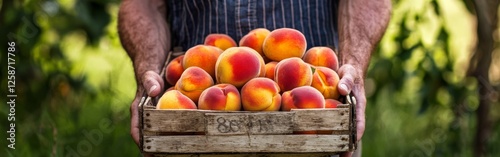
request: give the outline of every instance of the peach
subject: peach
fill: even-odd
[[[169,83],[171,85],[175,85],[176,83],[179,79],[184,70],[183,65],[182,67],[182,62],[184,55],[182,55],[175,58],[171,61],[168,64],[165,70],[165,78],[168,84]]]
[[[313,108],[325,108],[325,100],[321,93],[317,90],[314,88],[310,86],[301,86],[285,92],[282,95],[282,110],[285,111],[289,111],[292,109],[296,109],[296,108],[300,109]]]
[[[244,84],[253,78],[260,76],[263,64],[262,58],[258,54],[255,50],[247,47],[233,47],[224,51],[219,57],[216,63],[216,79],[217,83],[226,83],[231,84],[238,88],[242,87]]]
[[[265,66],[266,62],[264,60],[262,56],[258,55],[259,60],[261,69],[260,70],[259,77],[265,77],[266,71]],[[256,51],[251,51],[254,52]]]
[[[261,66],[259,77],[264,77],[266,73],[265,69],[265,65],[266,63],[264,59],[259,53],[255,51],[251,51],[251,52],[256,53],[259,59],[259,61],[261,65],[260,68]]]
[[[184,71],[179,80],[175,85],[175,89],[180,91],[180,92],[188,97],[194,102],[198,102],[199,97],[203,91],[213,85],[214,85],[214,82],[212,78],[207,72],[202,69],[198,67],[189,67]]]
[[[223,50],[225,50],[231,47],[236,47],[237,45],[235,41],[229,36],[225,34],[211,34],[207,35],[204,41],[204,45],[208,45],[217,47]]]
[[[311,86],[315,88],[322,93],[325,98],[330,99],[338,99],[340,95],[337,88],[338,83],[340,79],[337,73],[333,70],[329,68],[325,67],[315,67],[314,73],[313,74]]]
[[[278,62],[274,61],[272,61],[266,64],[265,65],[265,73],[264,77],[266,77],[274,80],[275,68]]]
[[[336,54],[331,48],[327,47],[315,47],[311,48],[304,54],[303,59],[305,62],[315,66],[322,66],[327,67],[335,71],[337,71],[339,67],[339,63],[338,58]]]
[[[278,111],[281,106],[281,99],[280,90],[277,84],[272,80],[268,78],[262,77],[257,77],[259,78],[254,78],[249,81],[242,87],[241,92],[242,105],[244,110],[249,111]]]
[[[325,108],[337,108],[338,105],[343,104],[339,101],[334,99],[325,99]]]
[[[176,90],[168,90],[170,91],[165,92],[160,98],[156,107],[158,109],[195,109],[197,108],[195,103],[190,99],[186,96],[181,93],[180,91]]]
[[[199,109],[208,110],[214,110],[235,111],[239,111],[241,108],[241,103],[240,94],[237,88],[234,86],[230,84],[217,84],[206,89],[202,92],[198,101],[198,107]]]
[[[269,34],[270,34],[270,31],[268,29],[264,28],[258,28],[251,31],[247,34],[241,38],[241,39],[239,42],[239,46],[242,46],[249,47],[257,51],[261,56],[265,56],[262,49],[264,41]]]
[[[166,91],[175,90],[175,86],[172,86],[168,88],[167,87]]]
[[[215,64],[218,58],[223,51],[217,47],[205,45],[196,45],[185,52],[182,63],[183,68],[186,69],[194,66],[199,67],[206,71],[213,79],[215,76]]]
[[[265,39],[263,45],[263,51],[266,57],[272,60],[276,61],[280,61],[287,58],[293,57],[297,57],[302,58],[304,54],[307,47],[306,37],[299,31],[294,29],[288,28],[281,28],[272,31]]]
[[[293,58],[288,58],[281,61],[276,65],[275,70],[275,74],[274,79],[277,83],[282,91],[288,91],[294,88],[301,86],[310,86],[312,81],[312,70],[309,64],[305,63],[302,59],[295,57],[291,57]]]

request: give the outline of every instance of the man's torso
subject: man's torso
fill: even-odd
[[[173,46],[181,46],[184,50],[198,44],[203,44],[203,40],[208,34],[215,33],[221,33],[229,35],[237,42],[250,31],[256,28],[266,28],[271,31],[275,29],[285,27],[297,29],[305,35],[308,48],[315,46],[328,46],[334,48],[338,46],[336,26],[336,15],[337,1],[327,0],[293,0],[289,1],[275,0],[182,0],[167,1],[168,9],[168,20],[171,26]]]

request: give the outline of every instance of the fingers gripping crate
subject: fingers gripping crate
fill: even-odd
[[[337,153],[355,150],[357,145],[356,139],[355,108],[355,99],[350,96],[344,97],[346,104],[339,105],[336,109],[295,109],[291,111],[261,112],[235,111],[184,110],[156,110],[155,105],[158,98],[144,96],[139,105],[140,138],[140,146],[143,152],[152,153],[158,156],[248,156],[256,155],[273,156],[326,156]],[[174,53],[169,53],[167,62],[173,58]],[[308,134],[308,131],[314,131],[322,134]]]

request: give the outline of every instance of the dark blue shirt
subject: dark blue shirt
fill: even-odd
[[[266,28],[271,31],[275,29],[285,27],[297,29],[305,35],[308,49],[314,46],[328,46],[335,49],[338,44],[338,37],[336,29],[337,17],[337,8],[338,2],[331,0],[168,0],[168,20],[171,27],[173,47],[180,46],[185,50],[198,44],[203,44],[206,36],[212,33],[221,33],[229,35],[238,43],[240,39],[250,31],[256,28]]]

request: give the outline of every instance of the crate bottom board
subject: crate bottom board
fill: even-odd
[[[154,154],[155,157],[330,157],[338,154],[334,153],[286,153],[208,153],[204,154]]]
[[[244,135],[222,136],[191,135],[193,136],[146,136],[143,138],[144,142],[143,152],[158,153],[335,153],[349,151],[349,135]]]

